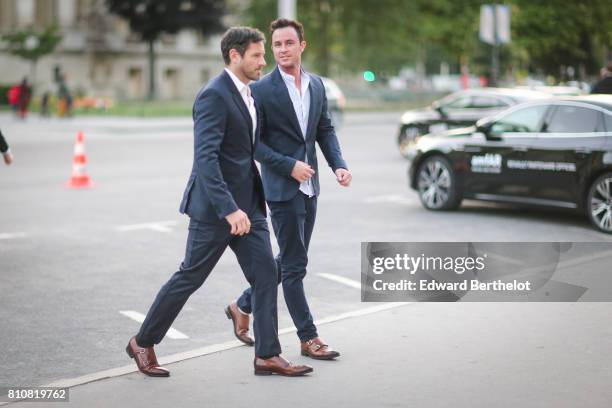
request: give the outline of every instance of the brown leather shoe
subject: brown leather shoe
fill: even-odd
[[[333,350],[318,337],[301,343],[301,354],[318,360],[331,360],[336,358],[340,356],[340,352]]]
[[[146,375],[154,377],[167,377],[171,374],[166,368],[161,367],[157,361],[153,347],[142,348],[138,345],[134,336],[130,340],[126,348],[126,351],[130,358],[134,359],[139,370]]]
[[[292,377],[302,376],[313,371],[311,367],[303,365],[295,365],[280,356],[276,356],[266,359],[255,357],[254,364],[254,375],[270,375],[275,374]]]
[[[228,319],[232,320],[234,329],[234,333],[237,339],[249,346],[254,346],[254,340],[248,335],[249,327],[249,315],[241,313],[237,306],[236,302],[232,302],[230,305],[225,308],[225,312]]]

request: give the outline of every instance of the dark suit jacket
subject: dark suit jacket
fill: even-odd
[[[187,184],[180,207],[180,212],[188,214],[191,218],[205,222],[225,222],[224,217],[238,209],[250,213],[259,207],[265,215],[266,211],[261,179],[254,161],[254,152],[252,138],[252,120],[241,96],[229,75],[224,71],[212,80],[197,94],[193,108],[194,132],[194,157],[192,171]]]
[[[255,158],[261,163],[261,167],[266,200],[271,201],[286,201],[292,199],[299,191],[299,183],[290,175],[297,159],[303,161],[307,158],[310,165],[316,172],[312,179],[315,195],[319,194],[318,168],[315,142],[317,142],[327,162],[334,172],[339,168],[348,168],[342,157],[340,147],[328,111],[324,85],[319,77],[309,73],[310,79],[310,107],[306,138],[303,137],[287,88],[277,66],[275,70],[265,76],[259,81],[251,85],[253,95],[258,105],[261,121],[260,131],[255,153]]]

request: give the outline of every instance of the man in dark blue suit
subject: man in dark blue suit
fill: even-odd
[[[270,24],[273,54],[278,65],[274,71],[252,86],[254,96],[261,113],[261,133],[255,156],[261,164],[264,189],[280,251],[277,261],[285,299],[300,340],[302,355],[321,360],[335,359],[340,353],[332,349],[319,338],[304,292],[303,282],[306,272],[309,245],[315,221],[319,191],[318,168],[315,141],[318,145],[341,186],[348,187],[352,177],[342,156],[337,138],[329,116],[325,91],[321,78],[303,70],[301,64],[301,55],[306,46],[302,24],[296,21],[280,18]],[[248,344],[251,340],[247,335],[250,314],[253,310],[253,291],[249,287],[238,299],[227,307],[226,312],[233,319],[235,335]]]
[[[131,339],[126,349],[129,356],[135,359],[140,371],[150,376],[169,376],[169,371],[158,364],[153,347],[161,341],[191,294],[202,285],[228,246],[234,251],[245,276],[252,288],[252,305],[254,317],[254,330],[256,335],[254,368],[255,374],[266,375],[274,373],[289,376],[301,376],[313,370],[307,366],[296,366],[280,357],[281,350],[278,338],[277,317],[277,271],[272,252],[266,218],[265,200],[260,176],[254,161],[254,144],[259,122],[255,105],[248,86],[249,81],[259,79],[265,60],[264,38],[262,32],[246,27],[237,27],[226,31],[220,46],[227,68],[198,93],[193,108],[194,130],[194,158],[193,167],[180,208],[181,213],[189,214],[190,220],[186,253],[180,268],[160,290],[144,321],[138,334]]]

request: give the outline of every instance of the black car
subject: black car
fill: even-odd
[[[442,135],[422,137],[417,144],[409,171],[409,185],[418,192],[422,203],[429,210],[449,210],[458,208],[463,198],[513,203],[531,204],[571,209],[586,213],[594,225],[601,231],[612,233],[612,96],[594,95],[524,103],[511,108],[495,117],[482,119],[475,126],[447,131]]]
[[[550,94],[525,89],[487,88],[463,90],[453,93],[437,101],[434,101],[430,107],[424,109],[407,111],[402,115],[397,140],[398,146],[401,154],[406,157],[420,136],[431,133],[437,133],[449,129],[474,125],[478,119],[494,115],[516,104],[535,99],[549,98]]]

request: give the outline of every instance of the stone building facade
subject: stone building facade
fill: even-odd
[[[147,98],[149,77],[147,44],[139,41],[138,36],[131,31],[127,22],[109,13],[106,8],[103,0],[0,0],[0,34],[31,27],[41,29],[54,25],[59,27],[64,38],[54,53],[39,59],[36,70],[36,84],[37,94],[45,90],[54,91],[54,70],[59,69],[66,74],[68,85],[72,90],[91,97],[108,97],[118,100],[137,100]],[[174,35],[163,35],[155,44],[157,58],[155,74],[157,97],[162,100],[191,100],[199,88],[223,68],[219,47],[219,36],[204,38],[196,30],[184,30]],[[0,51],[0,84],[16,83],[30,74],[30,62]]]

